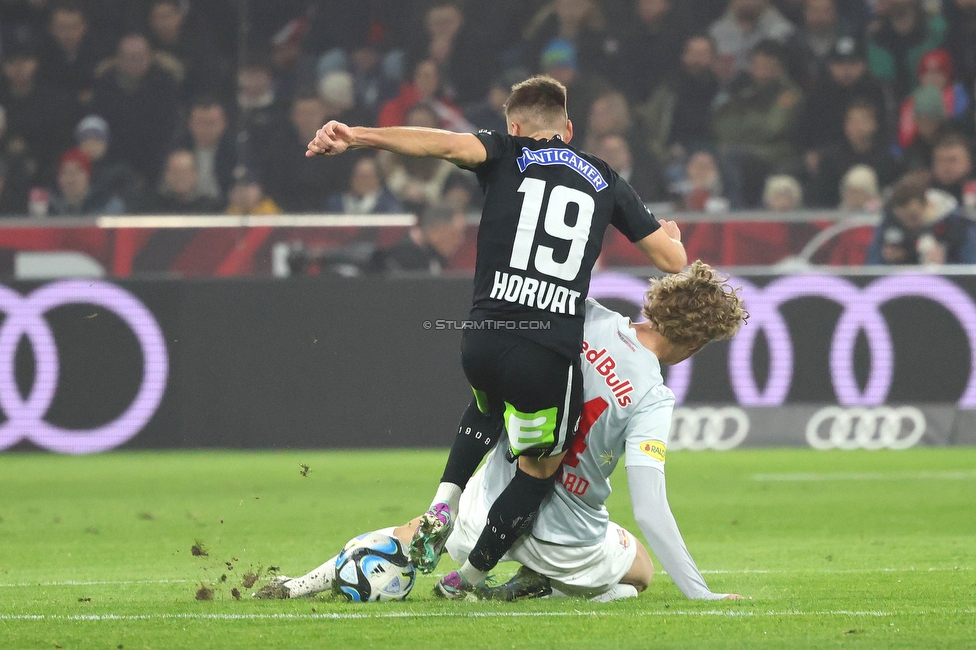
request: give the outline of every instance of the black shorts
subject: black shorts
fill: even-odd
[[[479,411],[503,420],[512,456],[546,457],[567,451],[572,443],[579,423],[583,395],[582,376],[579,356],[572,360],[531,340],[506,331],[470,329],[464,331],[461,345],[463,370],[474,391]]]

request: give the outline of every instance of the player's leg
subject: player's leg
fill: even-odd
[[[279,599],[296,598],[313,595],[331,590],[336,574],[336,563],[338,554],[318,567],[302,576],[295,578],[279,576],[253,594],[255,598],[266,599]],[[385,528],[374,532],[395,537],[405,546],[409,543],[421,519],[417,518],[402,526]]]
[[[409,556],[414,565],[423,573],[431,573],[437,565],[447,539],[450,535],[457,513],[462,490],[487,452],[495,446],[503,428],[498,408],[493,415],[488,408],[486,393],[474,388],[474,397],[462,416],[454,443],[440,484],[429,509],[421,518],[418,533],[409,545]]]
[[[503,359],[500,369],[497,392],[504,406],[503,419],[511,455],[519,459],[518,468],[512,481],[496,500],[489,511],[487,524],[463,567],[440,580],[436,590],[439,595],[450,598],[460,597],[484,580],[487,574],[531,525],[544,499],[553,489],[562,456],[572,443],[578,423],[582,399],[582,379],[578,361],[571,360],[543,347],[523,339],[509,359]]]
[[[654,576],[654,569],[652,561],[646,548],[642,543],[634,539],[637,546],[637,551],[633,563],[627,573],[621,578],[620,583],[632,586],[636,589],[638,593],[642,592],[648,588]]]
[[[600,602],[635,597],[648,586],[653,576],[653,566],[646,550],[631,534],[614,523],[610,523],[604,540],[598,544],[586,547],[569,547],[545,543],[530,536],[515,546],[508,557],[523,564],[518,573],[505,584],[482,591],[483,598],[509,600],[544,597],[569,597],[584,598]]]
[[[473,399],[462,416],[441,481],[428,511],[422,516],[420,526],[409,548],[410,559],[422,573],[430,573],[436,567],[445,544],[453,528],[461,493],[487,452],[494,447],[503,429],[501,402],[489,400],[489,393],[496,393],[498,361],[511,354],[519,341],[484,330],[464,330],[461,343],[462,366],[474,393]]]
[[[635,539],[637,547],[637,552],[631,567],[618,583],[605,592],[590,599],[596,602],[609,602],[615,600],[630,598],[635,598],[649,586],[653,578],[654,570],[652,561],[644,545]]]

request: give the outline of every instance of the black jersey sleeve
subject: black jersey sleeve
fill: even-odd
[[[468,168],[476,174],[483,186],[487,177],[494,169],[499,161],[513,154],[517,149],[517,144],[512,136],[488,130],[482,130],[475,134],[485,147],[486,153],[486,160],[478,165]]]
[[[632,242],[638,241],[651,234],[660,228],[658,221],[645,205],[643,201],[627,181],[614,174],[614,209],[610,223]]]

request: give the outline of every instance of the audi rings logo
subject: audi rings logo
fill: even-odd
[[[836,449],[848,450],[857,449],[875,450],[884,448],[899,450],[911,448],[921,440],[926,430],[926,418],[919,409],[912,407],[843,408],[827,407],[818,411],[809,421],[806,427],[806,438],[811,447],[821,450]]]
[[[708,449],[722,451],[732,449],[740,445],[748,435],[750,423],[748,416],[743,410],[737,407],[723,407],[719,408],[705,407],[692,408],[680,407],[673,410],[672,428],[667,447],[671,450],[687,449],[696,451]]]
[[[5,317],[0,328],[0,410],[7,420],[0,427],[0,450],[26,439],[43,448],[62,453],[81,454],[99,452],[118,446],[137,434],[155,414],[164,394],[168,372],[168,358],[164,338],[155,318],[141,302],[120,287],[108,283],[87,280],[55,282],[44,286],[25,296],[0,284],[0,310]],[[143,360],[143,378],[138,393],[129,408],[112,422],[89,430],[67,430],[48,423],[44,419],[54,399],[59,377],[59,358],[54,336],[44,316],[48,311],[67,304],[91,304],[110,310],[131,328],[141,348]],[[15,360],[18,344],[24,336],[32,347],[36,366],[33,385],[26,396],[19,391],[15,374]]]
[[[762,407],[779,406],[785,403],[793,378],[793,339],[780,308],[790,301],[802,298],[823,298],[839,304],[843,310],[832,337],[829,362],[832,385],[838,402],[845,407],[876,407],[886,402],[893,381],[895,353],[890,332],[880,308],[886,303],[902,297],[920,297],[936,302],[954,315],[969,341],[971,370],[967,385],[958,403],[961,408],[976,408],[976,359],[972,359],[976,346],[976,306],[964,291],[945,278],[931,275],[892,275],[879,278],[862,288],[843,278],[823,275],[782,276],[761,289],[740,278],[729,279],[730,285],[739,287],[750,316],[748,324],[730,341],[729,354],[730,382],[739,405]],[[594,276],[589,293],[594,298],[617,298],[642,306],[646,283],[632,276],[608,273]],[[667,382],[679,404],[685,400],[691,379],[693,359],[671,366]],[[764,332],[769,352],[769,372],[765,387],[759,388],[752,367],[753,351],[759,332]],[[860,332],[866,337],[871,363],[864,388],[859,387],[854,368],[854,351]]]

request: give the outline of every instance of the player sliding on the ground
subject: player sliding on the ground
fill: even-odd
[[[490,508],[485,526],[466,563],[437,583],[438,594],[457,599],[478,585],[532,523],[544,498],[552,492],[558,468],[574,437],[583,401],[579,360],[586,294],[607,226],[611,224],[637,244],[655,266],[670,273],[679,271],[688,263],[676,224],[656,221],[634,190],[603,161],[569,146],[574,130],[566,112],[566,87],[550,77],[535,77],[514,86],[505,106],[509,135],[490,132],[460,134],[432,129],[351,127],[334,121],[325,125],[308,146],[307,155],[337,155],[353,147],[372,147],[410,156],[442,158],[475,172],[486,194],[478,238],[474,299],[470,318],[481,325],[462,334],[462,366],[475,395],[461,419],[441,483],[411,545],[410,556],[424,573],[432,572],[453,526],[461,493],[488,449],[507,431],[509,453],[519,461],[512,480]]]
[[[637,323],[588,299],[582,357],[584,396],[580,433],[563,462],[555,492],[542,506],[531,532],[514,544],[504,558],[524,565],[517,576],[501,587],[476,589],[479,597],[513,599],[546,595],[570,595],[606,600],[635,596],[650,583],[654,569],[646,549],[628,532],[610,521],[605,503],[611,492],[609,478],[620,459],[625,459],[635,520],[671,579],[688,598],[705,599],[736,598],[740,596],[711,593],[685,545],[667,501],[664,469],[674,396],[662,381],[661,364],[675,364],[689,357],[713,339],[730,339],[748,317],[736,292],[707,265],[696,261],[688,271],[653,282],[642,310],[648,321]],[[464,562],[475,546],[491,504],[509,483],[516,470],[507,460],[504,446],[499,445],[463,491],[456,527],[447,542],[447,550],[456,561]],[[284,598],[309,595],[330,589],[335,575],[335,558],[301,578],[281,578],[260,590],[259,596]],[[407,543],[420,523],[419,518],[399,528],[380,531]]]

